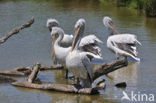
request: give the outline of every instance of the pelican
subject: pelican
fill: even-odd
[[[101,56],[101,50],[97,44],[98,43],[104,43],[94,35],[93,34],[83,37],[79,46],[79,50],[80,49],[84,51],[93,52],[94,54],[99,53],[97,54]],[[63,32],[63,38],[60,43],[60,46],[64,47],[68,47],[72,45],[73,39],[73,35],[69,35],[64,33],[64,30]],[[49,29],[50,32],[52,32],[52,28],[55,27],[59,27],[60,24],[59,23],[56,19],[53,19],[51,18],[47,20],[47,25],[46,25]],[[51,37],[52,35],[54,33],[51,33]],[[54,45],[53,43],[52,45]],[[54,56],[54,53],[53,54]]]
[[[67,68],[66,65],[66,57],[71,50],[72,48],[71,46],[67,47],[64,47],[60,45],[62,40],[64,36],[64,31],[59,27],[53,27],[52,30],[51,34],[52,38],[52,58],[55,57],[55,61],[59,64],[60,64],[66,68]],[[84,37],[82,41],[80,42],[79,46],[78,46],[80,50],[85,51],[87,52],[85,53],[91,54],[93,57],[101,59],[102,58],[100,46],[99,48],[98,43],[102,43],[101,39],[100,41],[95,35],[93,36],[88,36]],[[66,76],[67,78],[67,73]]]
[[[83,51],[79,49],[79,44],[80,46],[82,36],[85,28],[85,20],[83,19],[79,19],[76,24],[75,27],[75,32],[74,41],[73,41],[71,49],[66,58],[66,65],[70,73],[71,72],[78,80],[77,84],[79,85],[79,79],[81,84],[81,86],[84,87],[91,87],[91,83],[93,82],[93,71],[91,61],[92,58],[97,58],[97,56],[96,56],[92,53]]]
[[[133,34],[120,34],[120,32],[118,31],[113,23],[112,19],[111,18],[106,16],[106,17],[103,18],[103,22],[106,27],[110,32],[111,35],[108,37],[107,42],[107,46],[110,50],[116,54],[117,59],[119,59],[120,56],[122,56],[126,58],[129,57],[135,59],[136,61],[140,61],[140,58],[137,57],[138,52],[137,49],[137,45],[141,45],[141,43],[137,40],[137,36]],[[114,35],[114,33],[115,32],[118,34]]]
[[[64,47],[68,47],[72,45],[73,37],[73,35],[64,34],[62,41],[61,39],[61,44],[60,45]],[[53,27],[59,27],[60,24],[56,19],[50,18],[47,20],[47,25],[46,25],[48,28],[51,33]]]

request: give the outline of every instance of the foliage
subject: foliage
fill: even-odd
[[[136,9],[142,10],[143,8],[145,11],[147,16],[150,17],[156,17],[156,0],[98,0],[102,3],[108,1],[106,2],[110,1],[108,2],[113,2],[114,3],[115,1],[116,6],[121,7],[126,7]]]
[[[146,15],[149,17],[156,17],[156,0],[146,0],[145,7]]]

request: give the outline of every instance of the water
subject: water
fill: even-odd
[[[103,16],[110,16],[121,33],[132,33],[137,35],[139,40],[143,44],[139,48],[139,56],[141,59],[141,63],[129,63],[129,66],[121,69],[109,74],[106,78],[107,87],[104,91],[100,91],[100,95],[94,95],[90,96],[84,95],[67,94],[58,92],[37,90],[31,89],[22,88],[14,87],[9,84],[0,84],[0,102],[3,103],[44,103],[42,102],[49,103],[54,102],[61,103],[91,103],[99,103],[126,102],[121,100],[122,95],[123,97],[122,90],[126,91],[130,96],[131,91],[149,94],[154,94],[156,97],[156,70],[155,66],[156,62],[156,53],[155,55],[156,47],[156,18],[147,18],[141,13],[135,10],[123,8],[117,8],[112,5],[108,3],[101,3],[96,1],[86,0],[85,1],[79,0],[66,0],[68,1],[60,0],[19,0],[0,0],[0,37],[4,36],[7,33],[13,28],[18,26],[24,23],[28,20],[33,16],[35,17],[35,23],[29,28],[23,30],[18,34],[13,36],[6,42],[0,46],[0,70],[7,70],[12,69],[16,67],[23,66],[29,66],[34,64],[34,62],[39,61],[43,65],[49,66],[53,64],[50,59],[51,45],[51,38],[48,30],[45,25],[46,25],[46,20],[51,17],[57,19],[66,33],[73,34],[74,32],[74,25],[78,18],[82,18],[86,19],[86,27],[85,34],[89,34],[93,33],[103,41],[105,45],[102,45],[103,57],[106,62],[115,60],[115,56],[107,49],[106,44],[108,33],[106,29],[103,25],[102,20]],[[59,71],[55,71],[53,72],[41,72],[39,76],[40,80],[44,81],[62,83],[68,83],[72,82],[64,79],[63,72]],[[127,82],[127,89],[119,89],[113,86],[119,82],[123,82]]]

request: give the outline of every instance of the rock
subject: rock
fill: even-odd
[[[123,82],[115,84],[116,87],[119,88],[126,88],[127,85],[126,82]]]

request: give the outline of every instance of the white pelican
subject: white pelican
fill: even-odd
[[[60,45],[64,47],[68,47],[72,45],[73,37],[73,35],[64,34],[62,41],[61,39],[61,44]],[[47,20],[47,25],[46,25],[48,28],[51,33],[53,27],[59,27],[60,24],[59,23],[56,19],[53,19],[51,18]]]
[[[109,17],[104,17],[103,20],[104,25],[107,27],[110,32],[111,36],[108,37],[107,42],[107,46],[110,50],[116,54],[117,60],[120,56],[127,57],[125,58],[130,57],[136,60],[136,61],[140,61],[140,58],[137,57],[138,51],[137,52],[137,47],[135,46],[140,45],[142,44],[137,40],[137,39],[136,35],[132,34],[120,34],[120,33],[116,28],[113,23],[112,19]],[[114,34],[114,30],[117,34],[115,36]]]
[[[93,71],[91,61],[92,58],[96,58],[98,57],[93,54],[92,53],[83,51],[79,49],[79,44],[80,46],[82,36],[85,28],[85,20],[83,19],[79,19],[76,24],[75,27],[75,33],[74,40],[72,44],[72,47],[69,53],[66,58],[66,65],[69,71],[70,72],[77,78],[81,80],[81,86],[84,87],[90,87],[93,80]]]
[[[64,35],[64,31],[59,27],[53,27],[52,30],[51,34],[52,38],[52,58],[55,57],[55,58],[54,62],[55,61],[59,64],[60,64],[66,68],[66,58],[67,54],[71,51],[71,46],[69,47],[64,47],[60,45]],[[87,36],[83,38],[83,39],[80,43],[78,47],[79,47],[80,50],[85,51],[87,51],[85,52],[94,56],[92,57],[101,58],[99,59],[103,58],[101,56],[101,50],[98,45],[98,43],[102,43],[103,42],[96,37],[97,36],[92,35],[91,36]],[[66,76],[67,78],[67,73]]]
[[[90,35],[83,37],[79,46],[79,50],[80,49],[84,51],[93,52],[91,53],[97,54],[101,56],[101,50],[97,44],[98,43],[102,43],[102,41],[98,39],[95,35],[91,34],[93,35]],[[63,38],[60,43],[60,46],[63,47],[68,47],[72,45],[73,39],[73,35],[71,35],[65,34],[63,31]],[[47,20],[47,25],[46,25],[49,29],[50,32],[52,32],[52,28],[55,27],[59,27],[59,22],[55,19],[50,18],[50,19]],[[51,37],[52,35],[54,33],[51,33]],[[52,45],[54,45],[53,43]],[[54,53],[53,54],[54,56]]]

